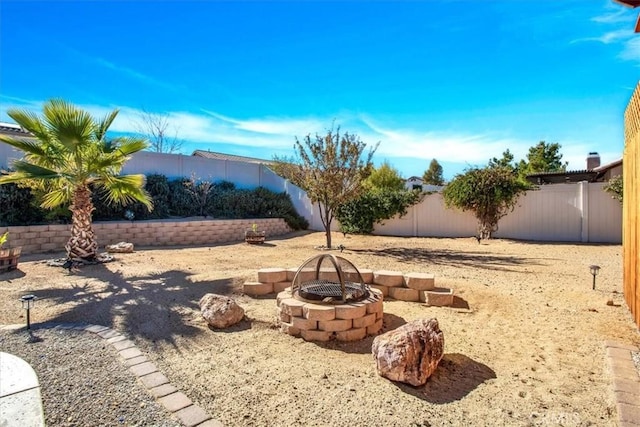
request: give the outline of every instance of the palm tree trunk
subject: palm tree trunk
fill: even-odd
[[[71,259],[90,260],[96,258],[98,245],[95,239],[95,234],[92,227],[92,214],[94,207],[91,198],[91,192],[87,186],[81,186],[75,190],[72,203],[70,207],[72,214],[72,219],[71,236],[66,245],[67,256]]]

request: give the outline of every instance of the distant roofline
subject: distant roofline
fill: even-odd
[[[206,158],[211,159],[223,160],[236,161],[240,161],[250,163],[274,164],[274,160],[268,160],[246,156],[216,152],[205,150],[196,150],[192,152],[192,156],[197,156]]]
[[[599,172],[605,170],[615,167],[623,163],[623,158],[621,158],[606,164],[593,168],[593,171]]]
[[[27,131],[17,124],[13,123],[4,122],[0,122],[0,133],[21,135],[34,136],[29,132]]]

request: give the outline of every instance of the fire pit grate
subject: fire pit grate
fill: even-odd
[[[328,303],[337,303],[354,302],[367,298],[369,294],[368,286],[364,282],[358,269],[349,261],[344,258],[329,254],[323,254],[311,258],[303,263],[297,271],[291,286],[292,294],[296,298],[313,302]]]
[[[342,301],[342,289],[341,284],[325,280],[314,280],[301,284],[297,294],[301,297],[307,300],[329,302],[338,301]],[[367,293],[365,289],[364,291],[361,284],[350,282],[345,282],[344,285],[346,294],[344,300],[347,301],[352,301],[361,299],[365,297]]]

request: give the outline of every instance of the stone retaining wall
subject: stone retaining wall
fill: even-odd
[[[282,235],[292,231],[282,218],[269,218],[267,219],[252,219],[230,220],[202,219],[193,220],[189,219],[137,221],[124,221],[94,222],[93,226],[100,248],[123,241],[132,243],[136,246],[206,245],[216,243],[235,242],[244,240],[244,232],[255,223],[259,230],[266,230],[267,240],[272,236]],[[9,247],[22,246],[22,254],[29,254],[49,252],[64,251],[64,246],[70,236],[71,225],[45,225],[0,227],[0,236],[7,230],[9,234]]]

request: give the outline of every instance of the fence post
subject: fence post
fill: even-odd
[[[588,181],[582,181],[578,183],[579,193],[579,205],[581,216],[581,242],[589,242],[589,205],[588,201],[589,197]]]

